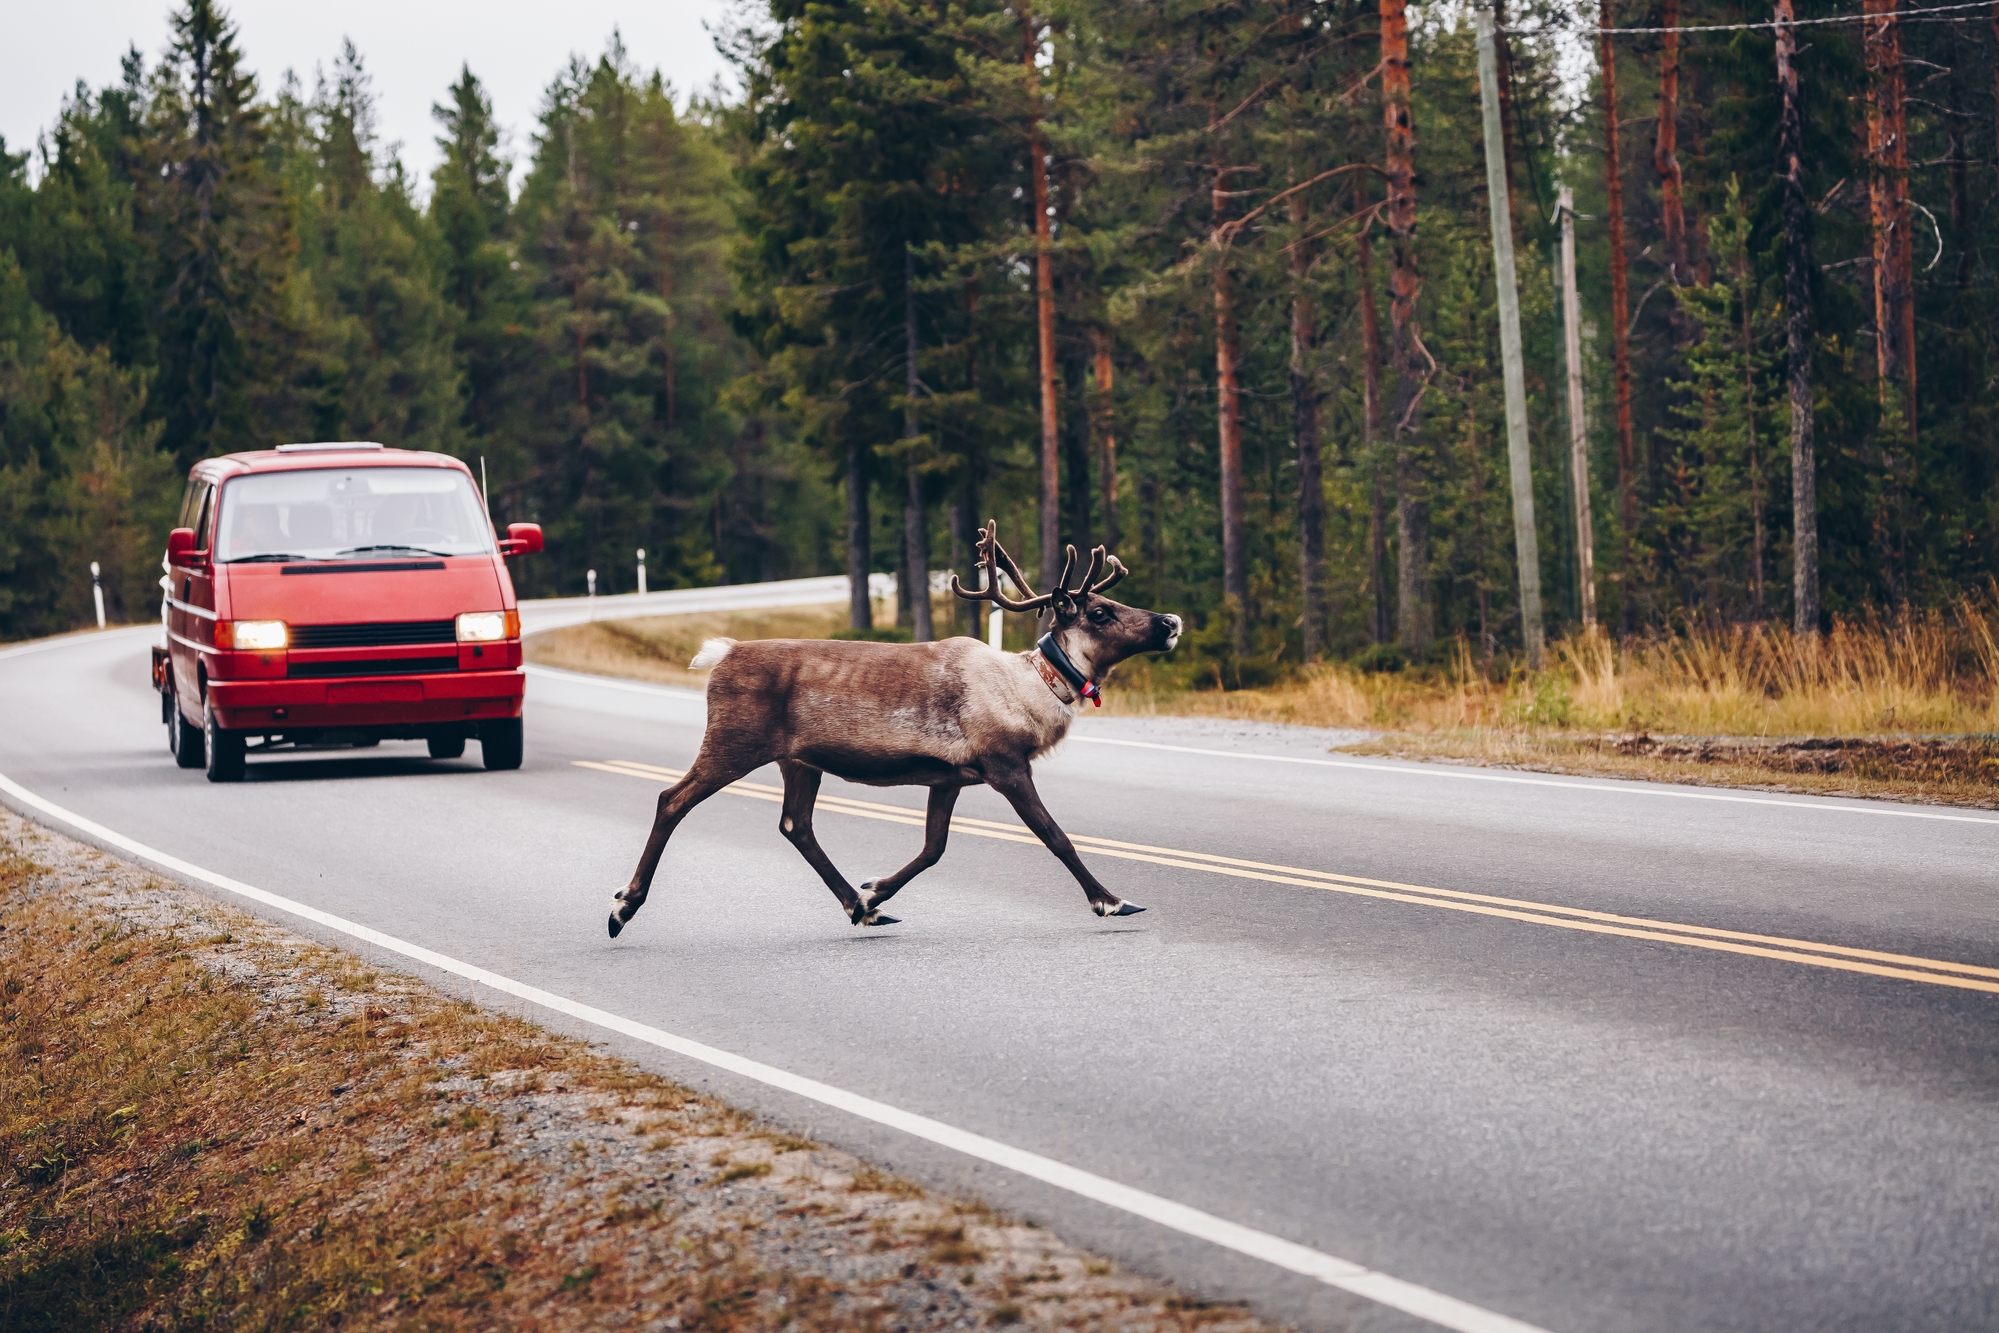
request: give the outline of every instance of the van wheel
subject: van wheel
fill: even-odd
[[[483,765],[488,770],[497,771],[518,769],[522,764],[524,744],[522,719],[512,718],[482,723],[480,727]]]
[[[427,746],[430,757],[436,759],[455,759],[463,756],[467,742],[463,734],[452,736],[431,736],[427,738]]]
[[[220,783],[241,781],[245,774],[246,762],[246,739],[242,734],[225,731],[218,727],[213,707],[204,709],[203,739],[206,752],[206,775],[209,781]]]
[[[203,731],[186,720],[180,709],[177,695],[170,694],[170,716],[168,722],[168,747],[181,769],[202,768],[205,762],[205,748]]]

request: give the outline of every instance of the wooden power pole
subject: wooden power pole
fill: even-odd
[[[1567,374],[1567,388],[1579,571],[1580,612],[1585,629],[1594,628],[1597,619],[1593,563],[1593,535],[1580,338],[1580,300],[1577,286],[1573,190],[1564,185],[1559,192],[1563,313]]]
[[[1497,70],[1492,15],[1481,8],[1474,13],[1479,63],[1490,215],[1495,259],[1508,447],[1521,604],[1523,642],[1531,666],[1539,667],[1543,656],[1543,627],[1517,286],[1502,127],[1497,92]]]

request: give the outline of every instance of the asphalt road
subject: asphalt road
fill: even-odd
[[[756,790],[718,794],[680,828],[647,908],[615,943],[603,920],[639,849],[662,777],[695,755],[704,711],[699,695],[539,672],[530,678],[525,768],[505,775],[423,758],[420,744],[252,761],[247,783],[214,787],[167,756],[141,630],[78,637],[0,657],[0,772],[27,791],[186,861],[588,1005],[890,1104],[1550,1331],[1999,1328],[1999,816],[1883,805],[1340,760],[1314,734],[1169,721],[1086,720],[1036,775],[1052,812],[1084,845],[1105,884],[1150,912],[1101,922],[1053,857],[1006,834],[1014,816],[990,791],[968,791],[958,811],[994,827],[955,834],[947,857],[897,898],[900,927],[858,932],[776,829],[777,807]],[[618,1051],[940,1187],[970,1190],[1141,1267],[1314,1328],[1424,1328],[1407,1314],[1075,1193],[641,1042],[612,1038]],[[826,795],[873,803],[820,813],[820,837],[855,880],[901,865],[921,840],[893,811],[921,809],[921,793],[829,783]]]

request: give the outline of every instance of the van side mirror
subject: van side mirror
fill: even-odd
[[[169,565],[182,566],[194,563],[196,535],[192,528],[173,528],[168,535],[166,554]]]
[[[502,555],[510,556],[540,553],[545,549],[541,525],[529,523],[508,524],[508,536],[498,544]]]

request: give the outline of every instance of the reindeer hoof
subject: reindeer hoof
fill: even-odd
[[[862,923],[869,926],[887,926],[901,923],[899,918],[878,913],[872,913]]]
[[[1147,909],[1134,903],[1119,901],[1093,904],[1093,909],[1099,917],[1119,917],[1135,915]]]
[[[624,924],[620,919],[616,912],[609,914],[608,925],[609,936],[615,939],[622,931]]]

